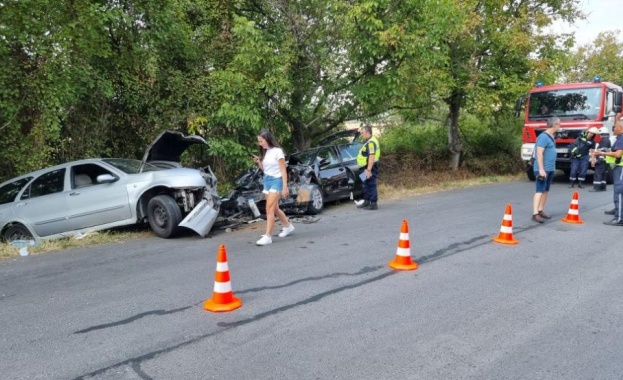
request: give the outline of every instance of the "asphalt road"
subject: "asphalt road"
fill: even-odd
[[[169,240],[150,238],[0,261],[0,379],[497,379],[623,379],[623,264],[622,229],[601,224],[609,218],[602,212],[612,207],[612,192],[596,193],[580,190],[580,216],[584,224],[563,223],[560,219],[568,214],[573,191],[563,183],[555,183],[546,209],[554,218],[541,226],[530,222],[533,182],[517,181],[424,195],[393,202],[380,202],[378,212],[356,210],[351,203],[329,207],[315,224],[297,223],[293,236],[275,239],[271,246],[256,247],[254,243],[263,231],[263,224],[253,224],[229,233],[220,231],[205,239],[190,236]],[[226,244],[233,293],[243,301],[242,307],[226,314],[203,311],[203,302],[212,295],[218,245]],[[408,219],[412,258],[421,265],[417,271],[395,272],[386,265],[395,257],[401,222]],[[507,202],[513,207],[513,232],[518,245],[497,244],[490,240],[499,233]]]

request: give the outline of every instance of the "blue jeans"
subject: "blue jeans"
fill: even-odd
[[[613,186],[614,190],[613,195],[613,199],[615,207],[615,211],[614,218],[618,221],[623,220],[623,210],[620,209],[623,207],[623,167],[616,165],[613,170]]]
[[[270,192],[274,193],[277,192],[281,192],[283,189],[283,179],[280,177],[273,177],[268,175],[264,175],[263,178],[263,192],[264,194],[268,194]]]

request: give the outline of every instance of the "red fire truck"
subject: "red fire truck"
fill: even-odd
[[[535,180],[532,162],[533,153],[537,136],[545,130],[547,119],[555,116],[561,120],[561,128],[555,137],[557,156],[556,169],[563,170],[568,177],[570,169],[569,145],[585,130],[592,127],[600,128],[605,127],[611,135],[616,113],[621,112],[622,87],[611,83],[602,81],[597,76],[593,82],[549,85],[545,86],[540,83],[530,90],[528,95],[517,100],[515,110],[518,117],[525,103],[524,124],[522,135],[523,143],[521,150],[521,157],[525,164],[526,174],[530,180]]]

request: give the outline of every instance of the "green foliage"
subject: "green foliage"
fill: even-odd
[[[442,125],[430,123],[419,125],[408,123],[389,126],[385,128],[382,134],[379,138],[383,154],[412,155],[423,157],[429,157],[433,159],[445,159],[447,156],[447,134],[446,130]]]
[[[465,114],[461,120],[461,135],[464,142],[465,153],[461,165],[480,174],[493,174],[512,173],[521,169],[520,151],[521,143],[521,123],[511,116],[498,118],[481,119],[473,115]],[[380,140],[384,154],[419,157],[431,169],[439,169],[446,166],[438,164],[441,162],[445,163],[449,155],[447,144],[447,129],[442,123],[430,123],[418,124],[404,123],[385,128]]]
[[[576,55],[568,55],[573,42],[568,35],[546,32],[553,19],[573,20],[581,17],[575,0],[555,0],[510,2],[501,0],[351,0],[258,1],[254,0],[122,0],[113,2],[30,0],[0,2],[0,146],[0,178],[4,179],[51,164],[85,157],[100,156],[141,157],[147,144],[165,128],[203,135],[211,145],[206,149],[192,149],[185,161],[214,167],[221,181],[229,181],[249,165],[248,151],[257,149],[255,136],[261,128],[270,128],[287,150],[300,149],[343,125],[346,120],[370,120],[398,114],[407,122],[384,134],[389,151],[422,153],[437,161],[448,159],[452,152],[464,153],[463,163],[488,155],[486,145],[502,141],[505,148],[495,151],[516,156],[519,132],[509,119],[515,100],[539,78],[552,83],[564,73],[569,78],[589,73],[601,74],[604,80],[623,83],[623,74],[614,57],[621,58],[622,49],[611,32],[601,35],[593,46],[581,47]]]

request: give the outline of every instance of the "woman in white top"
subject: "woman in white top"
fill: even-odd
[[[260,157],[253,155],[253,160],[264,173],[263,178],[264,193],[266,200],[266,214],[267,220],[266,233],[255,243],[258,245],[267,245],[272,243],[272,233],[275,223],[275,217],[278,217],[283,227],[279,237],[285,237],[294,231],[294,227],[285,214],[279,207],[279,200],[281,196],[288,197],[289,191],[287,184],[287,174],[284,153],[274,137],[269,131],[263,130],[258,134],[257,139],[260,149]]]

